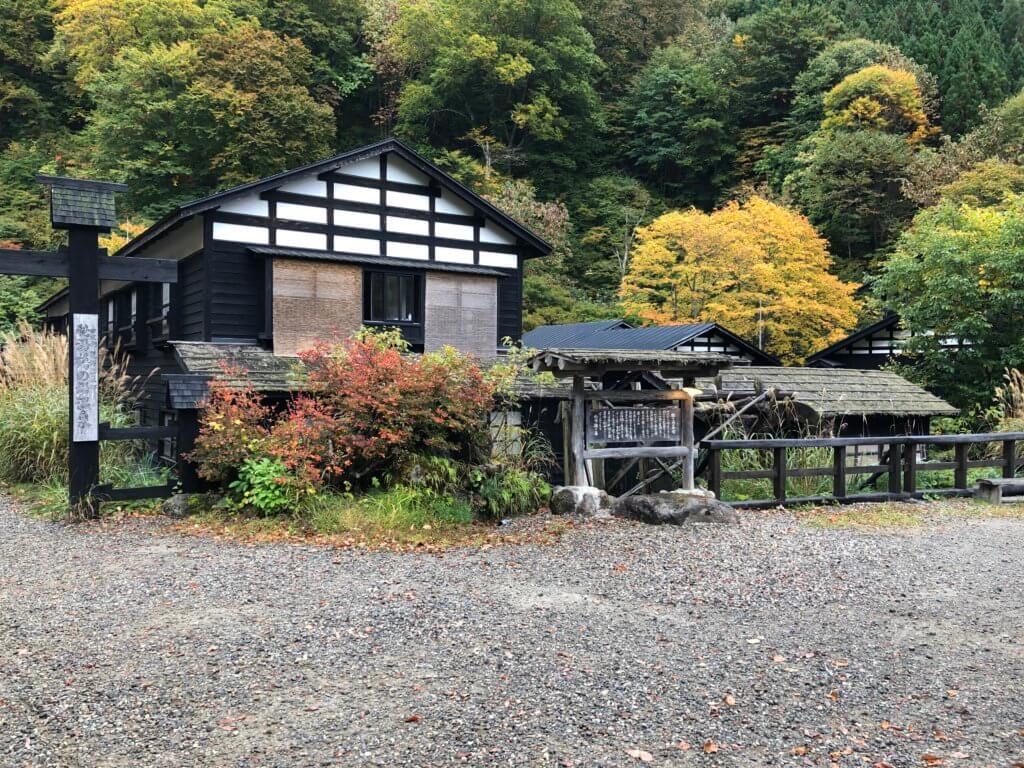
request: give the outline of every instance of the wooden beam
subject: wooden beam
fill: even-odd
[[[635,457],[658,458],[686,457],[693,453],[691,448],[678,446],[629,446],[589,449],[584,451],[584,457],[588,459],[602,458],[627,459]]]
[[[169,498],[173,493],[174,487],[171,483],[160,486],[150,486],[126,488],[113,488],[109,484],[97,486],[93,489],[92,496],[96,501],[128,501],[155,498]]]
[[[103,279],[136,282],[177,283],[177,261],[173,260],[98,256],[97,261],[98,278]],[[60,277],[70,277],[71,262],[67,251],[32,251],[16,249],[0,249],[0,274]]]
[[[159,439],[177,436],[178,430],[177,426],[143,426],[119,428],[112,427],[107,423],[100,423],[99,428],[99,440],[104,441],[143,440]]]
[[[692,400],[692,395],[685,390],[599,390],[595,391],[585,391],[584,400],[603,401],[614,403],[629,402],[670,401],[685,400]]]
[[[69,277],[70,264],[68,254],[63,252],[32,251],[16,249],[0,249],[0,274],[36,276]]]
[[[178,262],[174,260],[111,256],[98,259],[98,271],[100,279],[121,280],[132,282],[167,283],[173,284],[177,282],[178,276]]]
[[[572,431],[572,447],[574,463],[574,470],[573,483],[577,485],[587,485],[585,455],[586,449],[585,426],[585,412],[584,389],[585,383],[583,375],[576,375],[573,380],[572,391],[573,395],[571,427]]]

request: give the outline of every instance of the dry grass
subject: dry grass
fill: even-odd
[[[0,396],[28,388],[55,387],[67,387],[69,343],[67,335],[43,329],[35,329],[23,322],[16,330],[0,335]],[[121,350],[119,342],[111,349],[104,344],[99,345],[99,365],[101,396],[106,400],[130,408],[146,381],[155,371],[144,377],[133,376],[128,373],[128,356]]]
[[[334,532],[319,531],[308,519],[283,517],[258,518],[227,513],[221,510],[206,509],[172,525],[172,530],[182,534],[213,537],[249,543],[268,543],[281,542],[311,544],[334,548],[352,548],[377,551],[420,552],[436,553],[458,548],[471,547],[489,548],[497,546],[531,543],[540,544],[553,544],[574,525],[571,521],[547,518],[525,518],[514,527],[500,526],[485,522],[477,522],[438,526],[429,525],[404,528],[385,528],[372,524],[361,524],[353,520],[347,529]]]
[[[915,504],[895,502],[867,503],[842,506],[817,506],[792,510],[800,522],[812,527],[834,529],[895,530],[917,528],[943,516],[1024,519],[1024,504],[992,505],[970,499],[954,499]]]

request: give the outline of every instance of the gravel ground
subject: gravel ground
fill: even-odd
[[[328,550],[288,544],[248,545],[170,534],[159,521],[68,527],[25,518],[0,498],[0,764],[7,766],[548,766],[693,765],[1024,766],[1024,520],[943,518],[908,533],[884,534],[807,529],[785,514],[750,514],[739,527],[651,528],[619,521],[581,526],[555,544],[455,551],[441,556]]]

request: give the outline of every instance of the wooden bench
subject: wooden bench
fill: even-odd
[[[975,491],[975,498],[991,503],[996,504],[1007,502],[1024,502],[1024,478],[984,478],[979,480],[978,486]]]

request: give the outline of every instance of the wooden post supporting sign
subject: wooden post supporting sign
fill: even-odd
[[[68,457],[69,501],[75,507],[91,507],[97,497],[115,498],[118,492],[108,489],[99,493],[99,442],[101,438],[99,419],[99,372],[98,368],[100,279],[176,283],[177,263],[172,260],[122,258],[103,256],[98,246],[99,233],[109,231],[117,225],[114,193],[128,191],[122,184],[39,175],[36,180],[50,188],[51,223],[54,229],[68,230],[68,248],[55,252],[24,251],[17,249],[0,249],[0,273],[7,274],[66,277],[68,281],[69,321],[69,453]],[[123,489],[122,498],[142,498],[141,492],[156,496],[167,489],[158,487],[151,489]],[[147,428],[120,431],[144,433]]]

